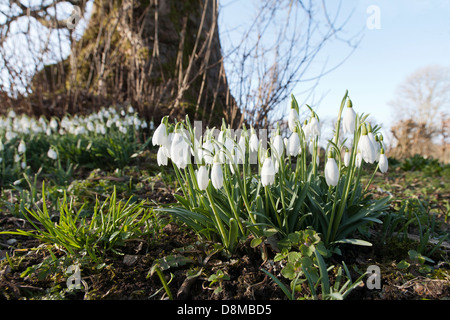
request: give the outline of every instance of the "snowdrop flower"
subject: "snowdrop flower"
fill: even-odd
[[[273,147],[275,150],[277,154],[277,156],[281,158],[283,156],[284,150],[284,142],[282,137],[281,136],[279,128],[278,128],[275,136],[273,142]]]
[[[351,155],[348,149],[349,148],[345,148],[344,159],[344,164],[347,168],[349,166],[350,158]]]
[[[327,162],[325,166],[325,176],[326,182],[328,186],[335,186],[338,184],[339,178],[339,170],[337,164],[335,160],[332,156],[330,151]]]
[[[26,152],[26,146],[23,140],[21,140],[21,142],[19,144],[18,149],[18,153],[21,154]]]
[[[177,127],[176,129],[173,138],[170,150],[171,159],[180,169],[184,169],[187,165],[190,160],[190,146],[186,140],[185,135],[181,132],[177,131]]]
[[[374,163],[377,157],[376,152],[372,143],[368,135],[365,125],[363,125],[362,128],[361,135],[359,143],[359,146],[363,160],[367,163]]]
[[[238,163],[244,163],[246,151],[246,138],[244,133],[242,133],[239,139],[238,146],[239,146],[238,150],[236,150],[238,161]]]
[[[167,143],[168,133],[167,135],[167,130],[165,122],[167,118],[165,116],[161,121],[160,125],[158,126],[153,135],[152,139],[152,143],[154,146],[159,145],[164,145]]]
[[[288,119],[288,125],[291,132],[294,132],[295,128],[296,128],[297,124],[299,121],[299,115],[296,109],[291,107]]]
[[[261,171],[261,180],[262,186],[266,186],[271,185],[274,183],[275,179],[275,169],[271,158],[267,155],[266,156]]]
[[[203,153],[202,151],[204,161],[208,164],[212,164],[213,162],[213,155],[214,147],[210,139],[208,139],[203,143],[202,147],[203,149]]]
[[[291,135],[289,138],[288,143],[288,152],[290,156],[296,156],[301,152],[300,141],[297,131],[296,129]]]
[[[88,131],[92,131],[91,132],[95,130],[94,125],[92,122],[88,122],[87,125],[87,126]]]
[[[24,160],[21,164],[21,168],[24,169],[25,169],[27,165],[25,161]]]
[[[250,141],[249,140],[250,147],[250,151],[254,152],[258,151],[258,147],[259,143],[258,138],[256,134],[256,132],[252,126],[251,130]]]
[[[354,131],[355,125],[356,114],[352,107],[352,103],[350,99],[349,99],[347,103],[347,107],[344,113],[343,120],[343,128],[344,134],[348,133],[353,135]]]
[[[219,158],[217,154],[214,158],[214,162],[211,171],[211,181],[215,189],[220,189],[223,185],[223,174],[222,167],[219,162]]]
[[[381,148],[380,153],[379,164],[379,168],[382,173],[386,173],[388,169],[388,161],[387,157],[384,152],[384,150],[385,149]]]
[[[206,190],[207,186],[208,186],[209,182],[208,170],[207,170],[206,166],[201,166],[198,171],[197,174],[197,182],[200,190]]]
[[[319,122],[315,115],[311,118],[309,125],[309,129],[310,133],[309,134],[313,137],[321,136],[320,135],[320,129]]]
[[[302,127],[303,133],[304,131],[305,140],[309,140],[310,136],[310,128],[309,124],[306,119]]]
[[[50,159],[55,160],[57,159],[57,154],[55,150],[51,148],[50,148],[47,153],[47,155]]]
[[[376,153],[380,152],[379,151],[379,145],[372,131],[372,127],[371,127],[370,123],[368,123],[367,128],[368,134],[367,134],[369,138],[375,152]]]
[[[157,162],[159,166],[166,166],[168,163],[168,159],[167,150],[165,146],[160,146],[157,153]]]

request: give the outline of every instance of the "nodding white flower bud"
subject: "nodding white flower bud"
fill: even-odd
[[[351,155],[347,147],[346,150],[344,154],[344,164],[347,168],[349,166],[350,158]]]
[[[314,137],[320,136],[320,128],[318,118],[317,120],[316,116],[313,116],[310,121],[309,126],[310,134],[313,138]]]
[[[384,152],[384,150],[385,149],[381,148],[380,153],[379,164],[379,168],[382,173],[386,173],[388,169],[388,161],[387,157]]]
[[[309,140],[311,134],[310,133],[310,128],[309,124],[307,120],[305,120],[303,125],[302,128],[303,131],[305,136],[305,140]]]
[[[212,140],[207,139],[203,144],[202,146],[203,150],[203,158],[206,164],[211,164],[213,163],[213,159],[214,147],[211,141]]]
[[[354,133],[355,123],[356,114],[352,107],[352,103],[350,99],[349,99],[347,103],[347,107],[344,113],[343,120],[343,128],[344,134],[349,133],[349,134],[353,134]]]
[[[211,181],[215,189],[220,189],[223,185],[223,173],[221,164],[219,163],[219,159],[217,154],[214,158],[214,162],[212,166],[211,173]]]
[[[363,160],[368,163],[369,163],[373,164],[377,157],[377,155],[372,143],[368,135],[365,125],[363,125],[362,128],[361,135],[359,143],[359,146]]]
[[[172,161],[181,169],[185,168],[190,160],[190,147],[185,138],[184,134],[176,131],[174,134],[171,146],[170,152]]]
[[[290,111],[288,119],[288,125],[291,132],[294,132],[298,122],[299,122],[299,116],[297,111],[295,108],[291,108]]]
[[[166,166],[168,163],[168,159],[167,150],[165,146],[160,146],[157,153],[157,162],[159,166]]]
[[[255,152],[259,151],[258,150],[259,145],[259,141],[255,131],[254,128],[251,128],[251,132],[249,144],[250,144],[250,151]]]
[[[197,174],[197,182],[200,190],[206,190],[207,186],[208,186],[209,182],[208,170],[207,170],[206,166],[201,166],[198,171]]]
[[[330,186],[335,186],[338,184],[339,178],[339,170],[337,164],[335,160],[332,156],[330,151],[327,162],[325,166],[325,175],[326,183]]]
[[[266,155],[261,171],[261,182],[263,186],[267,186],[273,184],[275,180],[275,169],[271,158],[270,157]]]
[[[301,153],[301,151],[300,140],[297,131],[295,130],[291,135],[289,138],[288,143],[288,152],[290,156],[296,156]]]
[[[26,146],[23,140],[21,140],[21,142],[19,144],[18,149],[18,153],[21,154],[26,152]]]
[[[57,159],[57,154],[55,150],[51,148],[50,148],[47,153],[47,155],[50,159],[55,160]]]
[[[283,139],[278,131],[273,141],[273,147],[275,150],[277,154],[277,157],[282,157],[284,152],[284,144]]]
[[[167,144],[167,140],[168,136],[167,131],[166,124],[164,123],[165,119],[164,117],[160,124],[154,132],[153,135],[152,139],[152,143],[154,146],[159,145],[159,146]]]

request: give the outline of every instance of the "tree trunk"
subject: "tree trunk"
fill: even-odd
[[[48,92],[67,92],[70,98],[65,105],[64,112],[78,113],[95,106],[111,104],[131,104],[144,116],[157,120],[168,113],[173,117],[181,119],[188,114],[192,120],[196,119],[210,125],[219,124],[222,117],[227,116],[231,107],[235,107],[235,103],[230,94],[223,66],[222,55],[217,24],[218,5],[216,0],[95,0],[89,24],[80,40],[72,43],[72,52],[68,59],[62,63],[67,71],[61,83],[63,87],[56,91],[53,85],[46,88]]]

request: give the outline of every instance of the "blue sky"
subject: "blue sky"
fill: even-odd
[[[395,96],[396,87],[409,75],[420,68],[432,64],[450,66],[450,0],[435,0],[431,1],[423,0],[393,0],[347,1],[343,0],[341,12],[345,15],[354,10],[353,14],[347,25],[346,29],[350,35],[362,29],[363,38],[359,46],[342,66],[322,78],[315,90],[315,96],[318,101],[321,96],[320,104],[315,106],[319,115],[323,117],[336,117],[342,97],[348,88],[356,112],[370,113],[374,120],[382,124],[385,132],[393,124],[392,109],[388,104]],[[310,71],[311,75],[315,75],[326,59],[341,58],[348,54],[349,48],[341,44],[336,44],[323,51]],[[236,2],[230,1],[224,13],[228,18],[233,14],[236,21],[248,15],[242,8],[250,6],[251,0],[245,0]],[[376,5],[379,9],[379,29],[369,29],[366,23],[372,16],[373,12],[366,12],[371,5]],[[302,87],[294,88],[294,94],[303,91]],[[327,5],[334,5],[338,1],[326,1]]]

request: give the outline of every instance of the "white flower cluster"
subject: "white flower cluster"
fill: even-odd
[[[206,190],[210,180],[215,189],[219,189],[223,186],[224,172],[224,164],[229,165],[230,171],[233,175],[237,165],[247,163],[250,157],[250,163],[258,163],[262,187],[272,185],[275,181],[275,177],[281,165],[284,165],[286,157],[298,157],[304,152],[309,152],[312,159],[316,159],[316,167],[319,163],[318,140],[321,133],[319,119],[316,113],[310,107],[311,113],[310,117],[301,123],[298,111],[293,103],[290,110],[288,119],[289,137],[282,138],[279,126],[270,140],[270,148],[266,148],[262,142],[264,137],[258,137],[254,128],[246,129],[239,129],[240,134],[233,134],[232,130],[224,125],[217,134],[217,129],[207,129],[204,135],[196,136],[194,130],[189,130],[190,124],[179,122],[173,127],[168,124],[168,117],[164,117],[154,133],[152,140],[153,145],[158,146],[157,161],[158,165],[163,166],[167,165],[169,158],[178,169],[184,169],[190,164],[192,156],[198,166],[196,171],[197,183],[200,190]],[[381,172],[386,173],[388,166],[381,135],[375,136],[369,123],[357,121],[357,116],[352,107],[351,100],[348,100],[347,108],[343,114],[342,123],[344,134],[354,135],[353,143],[351,148],[355,148],[354,164],[358,169],[363,161],[370,164],[377,162]],[[334,154],[341,155],[341,147],[336,147],[339,152],[333,152],[329,150],[324,172],[325,180],[329,186],[337,186],[340,176],[339,168]],[[345,146],[344,165],[348,167],[352,153]],[[251,162],[252,154],[258,161]],[[337,146],[337,136],[333,145]],[[354,134],[357,129],[358,135]]]
[[[103,108],[98,111],[87,116],[65,116],[60,120],[52,117],[49,121],[42,116],[38,119],[24,115],[19,116],[12,110],[9,111],[6,117],[0,117],[0,151],[4,149],[3,141],[8,142],[14,139],[21,139],[15,154],[15,162],[19,162],[21,159],[26,151],[25,136],[30,135],[44,134],[48,136],[69,134],[80,135],[106,135],[109,128],[117,128],[121,133],[125,134],[128,132],[147,128],[148,126],[153,127],[153,123],[148,124],[145,120],[140,118],[133,108],[130,105],[127,110],[123,110],[119,112],[113,107],[107,108]],[[51,159],[56,160],[58,156],[55,148],[50,147],[46,155]],[[24,155],[21,164],[22,168],[26,167],[26,161]],[[0,162],[3,161],[0,154]]]

